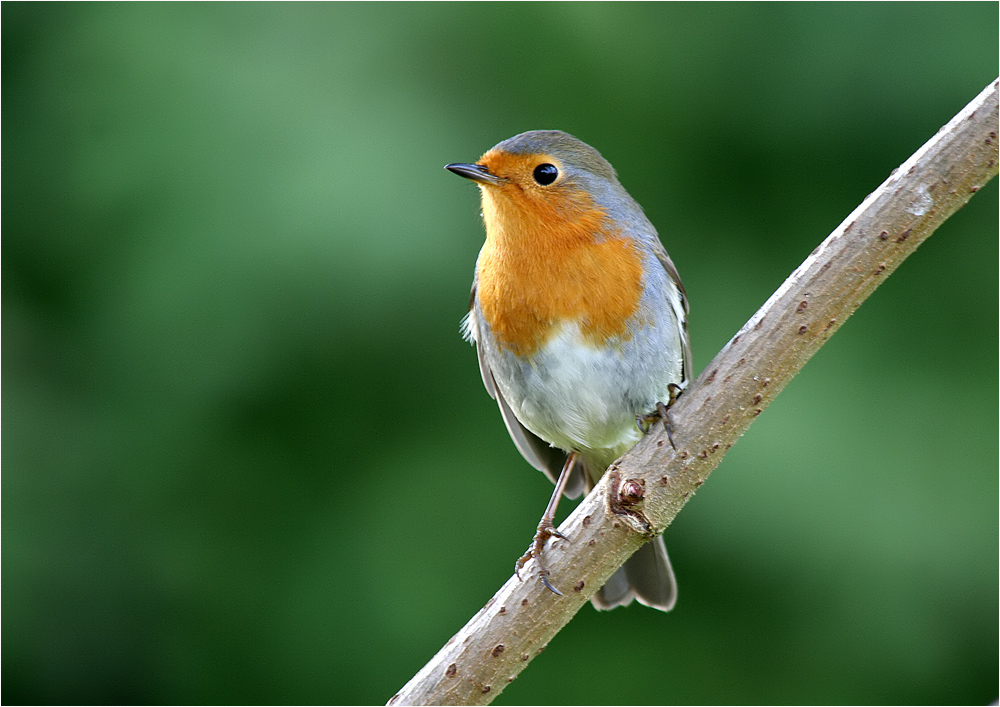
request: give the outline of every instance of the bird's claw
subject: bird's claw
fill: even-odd
[[[538,528],[531,545],[525,554],[518,559],[515,564],[515,575],[522,581],[520,572],[531,559],[535,559],[539,566],[539,577],[543,585],[552,592],[560,596],[566,596],[549,581],[549,570],[542,565],[541,556],[545,543],[551,536],[566,540],[566,536],[561,533],[550,523],[543,523]]]
[[[667,403],[658,402],[656,406],[656,410],[647,414],[636,416],[636,423],[638,428],[644,435],[648,433],[652,425],[657,421],[662,421],[672,448],[677,449],[672,436],[672,425],[668,413],[669,410],[683,391],[681,387],[672,383],[668,385],[669,399]]]
[[[546,569],[542,569],[539,574],[541,580],[544,586],[549,590],[557,595],[561,596],[565,596],[562,592],[557,589],[554,585],[552,585],[549,579],[549,571]]]

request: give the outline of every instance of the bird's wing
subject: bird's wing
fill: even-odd
[[[668,292],[669,303],[674,310],[679,325],[678,329],[681,340],[682,360],[682,378],[680,388],[685,388],[691,376],[692,357],[687,318],[689,311],[689,304],[684,288],[677,270],[662,244],[657,238],[653,251],[663,267],[671,281],[675,286],[675,292]]]

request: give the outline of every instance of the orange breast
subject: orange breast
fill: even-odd
[[[577,321],[585,338],[597,347],[614,338],[628,338],[627,320],[636,313],[642,290],[642,264],[634,244],[615,231],[602,209],[595,206],[588,197],[579,193],[569,196],[547,193],[544,200],[510,186],[501,189],[483,188],[483,213],[488,235],[478,263],[478,299],[487,324],[501,347],[522,356],[532,355],[563,323]]]

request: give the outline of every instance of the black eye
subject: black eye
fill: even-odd
[[[545,186],[553,183],[559,175],[558,169],[553,165],[549,163],[544,163],[539,165],[534,169],[533,174],[535,181],[539,184]]]

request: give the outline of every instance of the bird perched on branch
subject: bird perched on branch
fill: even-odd
[[[641,438],[644,425],[660,417],[668,424],[666,408],[687,383],[691,358],[687,328],[688,303],[678,273],[641,207],[620,184],[613,168],[594,148],[562,131],[542,130],[522,133],[494,146],[475,163],[451,163],[445,168],[478,184],[487,238],[477,260],[469,313],[463,322],[464,335],[476,344],[481,373],[487,391],[497,400],[507,429],[520,452],[531,465],[545,473],[557,485],[528,552],[517,563],[518,573],[527,562],[536,560],[543,583],[557,593],[541,560],[548,538],[561,536],[552,524],[560,496],[574,498],[595,485],[607,468]],[[666,611],[676,603],[676,584],[662,535],[642,546],[591,599],[599,610],[638,602]]]

